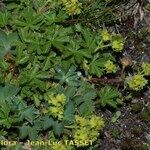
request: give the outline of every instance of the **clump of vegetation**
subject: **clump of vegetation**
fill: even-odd
[[[142,72],[145,76],[149,76],[150,74],[150,63],[142,63],[141,68]]]
[[[128,77],[127,80],[127,82],[130,88],[136,91],[143,89],[146,84],[148,84],[148,80],[144,77],[146,76],[149,76],[149,68],[150,64],[148,63],[143,62],[140,66],[140,67],[137,74],[132,76],[133,77]]]
[[[107,73],[115,73],[117,70],[117,68],[112,61],[108,60],[105,64],[104,66]]]
[[[129,82],[127,82],[130,88],[137,91],[143,89],[143,87],[149,82],[141,75],[137,75],[139,74],[133,76],[127,81]]]
[[[113,15],[113,10],[109,6],[112,2],[103,0],[100,2],[95,1],[69,0],[52,1],[50,0],[23,0],[21,1],[9,1],[5,2],[4,9],[0,10],[0,105],[0,138],[6,141],[12,140],[17,141],[17,145],[10,147],[14,149],[18,148],[22,149],[26,146],[27,140],[35,141],[36,144],[30,144],[29,149],[39,149],[43,147],[37,144],[39,140],[44,142],[50,141],[59,143],[49,145],[45,143],[44,148],[50,148],[55,150],[59,149],[64,150],[76,150],[84,148],[88,150],[96,148],[102,131],[106,124],[105,117],[98,113],[94,106],[98,105],[100,108],[117,109],[124,104],[123,100],[122,91],[117,87],[124,87],[123,92],[128,89],[132,94],[132,90],[139,91],[148,85],[148,77],[150,74],[149,68],[149,63],[145,62],[140,64],[136,74],[129,76],[124,68],[133,66],[130,59],[119,59],[124,49],[125,39],[118,33],[111,33],[105,28],[99,28],[93,31],[93,27],[89,28],[93,19],[97,20],[102,17],[99,23],[104,21],[111,20]],[[121,111],[117,111],[112,120],[114,124],[121,115]],[[9,149],[10,146],[0,145],[1,149]],[[118,136],[118,132],[114,131],[114,136]]]
[[[73,15],[80,14],[81,13],[81,9],[82,3],[81,3],[77,0],[70,0],[72,1],[66,0],[62,0],[64,6],[66,11],[69,15]]]
[[[104,126],[104,122],[102,118],[94,115],[92,115],[89,119],[87,118],[83,118],[79,116],[75,116],[75,119],[77,124],[75,128],[74,135],[74,139],[75,141],[79,141],[79,143],[82,141],[86,141],[86,140],[91,142],[91,143],[95,141],[96,141],[99,136],[99,130],[101,130]],[[80,147],[83,146],[87,146],[83,143],[76,145]]]
[[[44,112],[47,113],[49,112],[54,118],[58,118],[58,120],[62,120],[64,115],[64,105],[65,107],[66,98],[64,94],[60,94],[56,95],[56,97],[52,96],[49,96],[50,100],[49,98],[48,102],[51,106],[50,107],[47,111]]]

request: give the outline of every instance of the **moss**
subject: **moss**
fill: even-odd
[[[143,121],[149,122],[150,120],[150,111],[148,110],[144,110],[146,111],[141,112],[138,116],[139,119]]]
[[[121,134],[120,130],[116,128],[115,127],[112,131],[111,135],[112,133],[112,135],[115,139],[119,139],[120,138],[120,134]]]
[[[134,113],[140,112],[144,106],[141,102],[137,102],[139,103],[132,104],[131,109]]]
[[[121,150],[129,150],[133,149],[133,144],[134,146],[133,141],[130,137],[127,137],[127,138],[123,140],[121,147]]]
[[[143,132],[141,128],[137,126],[138,127],[133,128],[133,134],[138,137],[143,133],[141,132]]]
[[[137,140],[130,138],[132,137],[128,137],[125,139],[124,140],[121,146],[121,150],[148,150],[146,145],[141,142],[142,141],[137,141]]]

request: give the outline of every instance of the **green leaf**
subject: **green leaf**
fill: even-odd
[[[49,69],[50,69],[51,65],[51,62],[52,56],[50,56],[46,58],[44,62],[43,69],[41,70],[45,71]]]
[[[101,54],[101,56],[100,58],[100,54],[97,53],[94,57],[90,64],[89,65],[90,69],[89,70],[90,73],[99,77],[103,75],[104,74],[104,70],[103,67],[104,69],[104,64],[109,60],[114,60],[114,58],[112,57],[113,56],[107,53]]]
[[[39,14],[35,14],[37,13],[30,7],[26,7],[28,8],[24,8],[24,10],[22,10],[22,12],[20,16],[21,17],[15,20],[14,21],[16,26],[23,27],[24,27],[28,30],[38,30],[43,22],[42,23],[43,17],[43,16]]]
[[[21,118],[24,118],[25,119],[32,124],[36,116],[37,113],[38,115],[38,111],[32,106],[30,106],[26,108],[21,110],[20,111]]]
[[[44,79],[42,80],[49,79],[50,79],[50,75],[49,72],[43,71],[44,72],[39,72],[37,76],[38,79]]]
[[[89,99],[85,100],[79,107],[79,111],[81,115],[82,114],[84,116],[88,116],[92,115],[94,111],[94,107],[93,102],[91,99]]]
[[[39,95],[35,94],[33,94],[32,98],[34,102],[36,107],[37,107],[41,104],[40,103]]]
[[[64,125],[63,124],[56,121],[55,121],[53,125],[53,129],[55,134],[56,135],[60,136],[62,133],[64,129]]]
[[[64,59],[66,59],[66,58],[71,56],[71,57],[75,58],[74,59],[77,63],[81,63],[84,57],[85,58],[90,58],[91,56],[89,52],[89,50],[84,49],[80,48],[79,43],[78,45],[77,41],[73,40],[70,40],[69,44],[66,46],[63,53],[64,53]]]
[[[40,70],[40,65],[38,64],[34,64],[34,61],[32,64],[33,67],[29,66],[31,67],[30,69],[22,70],[21,74],[20,75],[20,84],[24,84],[23,85],[27,84],[31,86],[34,86],[36,82],[36,85],[38,85],[38,87],[43,86],[42,83],[45,84],[44,81],[50,79],[50,75],[48,71],[44,71]],[[36,98],[37,100],[37,97]]]
[[[43,119],[43,129],[45,130],[53,126],[54,121],[51,117],[50,119],[49,116],[45,116]]]
[[[12,45],[14,45],[14,42],[17,41],[18,37],[17,33],[14,33],[6,34],[4,31],[0,30],[0,58],[4,57],[5,54],[11,50]]]
[[[100,98],[100,102],[103,107],[106,107],[104,106],[108,105],[112,107],[117,108],[117,105],[122,103],[122,102],[117,100],[119,97],[120,99],[121,93],[115,88],[110,86],[106,86],[102,88],[101,88],[100,92],[98,94]]]
[[[23,139],[27,137],[28,137],[32,140],[36,140],[38,136],[38,132],[40,132],[34,127],[28,126],[30,125],[23,124],[23,126],[21,127],[19,127],[20,133],[20,138]]]
[[[94,110],[94,104],[93,100],[96,96],[96,93],[94,89],[86,89],[86,93],[83,94],[83,101],[79,107],[79,109],[80,113],[84,116],[89,116],[93,114]]]
[[[66,106],[64,114],[64,121],[66,121],[70,123],[72,123],[74,120],[75,107],[73,102],[71,101],[70,100]]]
[[[5,87],[1,87],[0,85],[0,124],[7,127],[8,128],[10,128],[12,123],[14,123],[20,120],[19,117],[18,119],[16,114],[12,115],[10,115],[11,109],[12,109],[11,106],[14,102],[13,101],[18,99],[14,99],[17,97],[15,97],[19,90],[17,87],[10,85],[6,85]]]
[[[44,15],[48,24],[50,24],[64,21],[68,18],[68,15],[64,12],[66,11],[60,10],[58,13],[58,14],[54,11],[50,11],[46,14]]]
[[[30,131],[30,126],[28,126],[24,124],[23,125],[23,126],[19,128],[20,132],[20,138],[22,139],[27,137]]]
[[[94,110],[94,104],[93,100],[95,99],[97,95],[95,90],[90,84],[83,81],[80,86],[76,91],[77,91],[74,96],[73,99],[74,103],[75,101],[76,106],[78,109],[81,115],[82,114],[84,116],[88,116],[93,114]]]
[[[73,86],[68,86],[65,92],[66,97],[69,99],[71,99],[74,95],[76,91],[77,88]]]
[[[16,57],[15,62],[16,60],[16,65],[22,65],[28,62],[29,60],[29,53],[28,55],[27,51],[24,51],[21,46],[22,46],[22,45],[19,47],[18,48],[16,51],[18,51],[16,53]]]
[[[3,27],[7,25],[9,20],[9,16],[10,17],[8,12],[0,12],[0,27]]]
[[[68,69],[70,70],[63,70],[62,68],[58,67],[56,69],[57,73],[55,77],[55,79],[59,80],[60,85],[61,84],[65,83],[70,86],[78,86],[79,84],[79,79],[78,81],[79,77],[77,75],[76,71],[75,73],[76,68],[73,66],[72,66]]]
[[[111,119],[111,122],[115,123],[121,115],[121,113],[122,112],[119,111],[115,112],[115,113]]]
[[[47,37],[49,41],[50,44],[53,45],[53,46],[61,51],[64,49],[64,44],[68,43],[70,41],[70,37],[69,36],[72,32],[71,28],[64,28],[60,26],[56,26],[56,25],[48,29]]]
[[[83,97],[85,98],[83,99],[92,99],[92,100],[96,98],[97,95],[95,89],[91,89],[93,88],[89,89],[86,89],[86,92]]]
[[[0,88],[0,102],[5,100],[9,101],[12,100],[19,91],[19,88],[15,86],[11,85],[7,85],[3,87],[1,85]]]
[[[39,132],[36,128],[32,127],[31,129],[30,127],[29,134],[29,138],[32,140],[36,140],[37,139],[39,135],[38,136]]]
[[[85,49],[87,51],[91,53],[94,53],[95,48],[96,50],[97,44],[96,37],[90,30],[86,28],[87,29],[82,29],[82,33],[83,39],[81,43],[81,44]]]

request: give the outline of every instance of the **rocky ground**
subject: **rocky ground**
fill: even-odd
[[[131,98],[124,98],[124,105],[117,110],[121,112],[120,117],[113,123],[111,119],[113,115],[116,111],[109,108],[104,109],[106,110],[99,111],[104,117],[107,121],[104,131],[103,131],[100,143],[100,149],[105,150],[146,150],[150,148],[150,144],[148,147],[148,134],[150,134],[150,89],[145,89],[137,94],[133,94]],[[123,6],[117,9],[121,12],[123,16],[119,23],[116,23],[115,27],[110,27],[110,30],[116,30],[126,37],[126,43],[125,50],[123,56],[130,56],[133,62],[133,68],[137,62],[150,61],[150,10],[150,4],[148,1],[144,3],[144,1],[140,3],[134,1],[130,1],[127,6],[121,5]],[[130,68],[127,68],[126,73],[130,73]],[[119,87],[121,91],[124,92],[123,87]],[[125,95],[129,95],[127,91],[124,95],[126,97]],[[99,108],[96,109],[100,110]]]

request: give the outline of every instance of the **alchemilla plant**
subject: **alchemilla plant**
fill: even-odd
[[[133,90],[138,91],[144,88],[148,83],[148,79],[146,77],[150,75],[150,68],[149,70],[150,63],[146,62],[144,62],[141,64],[140,65],[137,71],[137,74],[136,74],[132,76],[127,77],[126,81],[127,81],[128,86]]]
[[[77,0],[62,0],[62,2],[64,6],[64,8],[69,15],[74,15],[82,13],[81,12],[82,3],[81,3]]]
[[[98,99],[98,105],[104,107],[109,105],[115,109],[122,104],[121,95],[117,88],[112,85],[107,85],[103,87],[106,79],[116,74],[123,69],[116,58],[123,51],[125,41],[120,34],[111,33],[105,28],[95,32],[88,27],[78,21],[74,23],[74,19],[77,19],[82,13],[82,8],[85,8],[85,3],[78,0],[32,0],[24,0],[20,1],[9,1],[5,3],[4,7],[0,12],[0,102],[0,139],[7,141],[17,141],[16,145],[7,146],[1,145],[1,149],[23,149],[29,141],[35,141],[27,148],[38,149],[43,149],[50,148],[53,150],[79,150],[83,148],[90,150],[96,148],[98,142],[102,131],[105,126],[105,118],[96,112],[95,105]],[[129,88],[136,91],[141,90],[148,84],[149,68],[149,63],[142,63],[137,71],[136,75],[131,76],[126,75],[126,78],[119,77],[118,81],[128,84]],[[103,79],[104,82],[99,84],[92,82],[95,79]],[[44,146],[40,144],[38,141],[44,141]]]
[[[127,82],[130,88],[137,91],[143,89],[143,87],[149,82],[142,76],[144,75],[137,74],[133,76],[128,79],[128,82]]]

